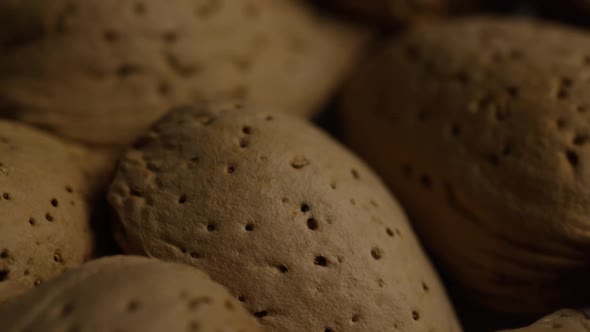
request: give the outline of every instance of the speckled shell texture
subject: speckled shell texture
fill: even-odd
[[[214,280],[228,287],[269,331],[388,331],[394,329],[409,331],[460,331],[456,318],[435,271],[430,264],[398,204],[368,167],[344,148],[310,124],[291,116],[233,104],[206,104],[172,111],[135,144],[122,160],[109,193],[109,200],[116,212],[119,229],[117,237],[124,251],[192,265],[209,273]]]
[[[94,243],[90,228],[91,204],[98,193],[98,184],[94,184],[100,176],[94,163],[95,157],[82,148],[68,144],[35,129],[7,121],[0,121],[0,223],[0,303],[27,289],[40,284],[70,267],[78,265],[90,257]]]
[[[117,331],[157,332],[161,331],[180,332],[206,331],[251,332],[261,331],[260,327],[236,299],[231,296],[222,286],[211,281],[206,274],[186,265],[167,263],[152,259],[128,256],[114,256],[93,261],[70,271],[42,286],[0,307],[0,323],[4,332],[18,332],[22,331],[39,332],[77,331],[82,332]]]
[[[590,274],[590,152],[590,37],[585,33],[547,23],[522,20],[479,17],[417,27],[397,38],[359,72],[346,92],[342,114],[346,135],[351,145],[377,169],[409,212],[422,238],[450,274],[478,301],[495,310],[517,315],[544,314],[588,299],[587,281]]]
[[[0,3],[0,18],[7,33],[0,33],[0,115],[9,116],[50,129],[63,136],[89,144],[112,145],[129,143],[171,107],[200,100],[223,99],[250,100],[274,109],[309,116],[318,111],[361,54],[370,33],[363,28],[347,25],[316,11],[301,0],[86,0],[26,1],[6,0]]]

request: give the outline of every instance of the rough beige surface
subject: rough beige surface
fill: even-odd
[[[333,2],[345,8],[360,14],[379,19],[384,22],[391,24],[405,24],[427,19],[430,19],[454,12],[464,10],[470,7],[475,7],[475,3],[483,1],[467,0],[322,0],[324,1]]]
[[[587,281],[590,274],[590,152],[590,37],[584,33],[553,25],[512,19],[474,18],[418,27],[395,40],[358,73],[343,100],[343,119],[348,140],[382,175],[407,209],[424,241],[442,261],[444,266],[475,299],[496,310],[516,314],[541,314],[588,299]]]
[[[233,295],[239,298],[268,331],[461,331],[436,273],[426,258],[398,204],[364,164],[333,140],[307,123],[287,115],[277,114],[226,104],[216,104],[177,109],[165,117],[129,151],[122,161],[109,193],[109,199],[117,214],[120,227],[117,238],[125,251],[193,265],[208,272],[213,279],[229,288]]]
[[[8,0],[0,2],[0,17],[3,27],[0,39],[0,115],[11,116],[54,131],[63,136],[87,143],[107,145],[128,143],[172,106],[207,99],[244,99],[287,112],[310,116],[319,109],[356,61],[369,35],[367,31],[321,15],[299,0],[87,0],[25,1]]]
[[[91,203],[100,190],[99,185],[104,185],[105,181],[101,174],[103,166],[95,162],[102,158],[73,145],[69,145],[46,134],[19,124],[0,120],[0,303],[26,289],[40,284],[70,267],[78,265],[90,256],[93,246],[90,228]]]
[[[126,256],[115,256],[90,262],[55,279],[43,286],[20,297],[0,308],[0,324],[4,332],[18,332],[22,331],[39,332],[76,331],[80,332],[119,331],[215,332],[219,331],[236,332],[246,332],[261,331],[260,327],[241,305],[222,286],[212,282],[206,274],[189,266],[162,262],[154,259]]]
[[[586,332],[590,331],[590,315],[586,312],[568,309],[563,309],[545,317],[530,326],[513,330],[506,330],[501,332],[554,332],[558,331],[569,332]]]

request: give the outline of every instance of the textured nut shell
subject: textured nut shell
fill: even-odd
[[[46,280],[70,267],[78,265],[88,258],[93,247],[92,237],[90,233],[90,204],[97,192],[98,184],[104,181],[98,171],[102,166],[94,162],[100,158],[89,154],[86,150],[65,143],[37,130],[19,124],[6,121],[0,121],[0,228],[0,302]]]
[[[152,259],[127,256],[115,256],[90,262],[66,273],[44,285],[0,307],[0,324],[4,332],[28,331],[32,332],[75,331],[85,332],[102,331],[168,331],[172,332],[199,331],[260,331],[260,327],[237,300],[233,299],[226,289],[210,280],[206,274],[191,267],[179,264],[167,263]]]
[[[590,174],[588,149],[590,102],[590,39],[586,34],[553,25],[511,19],[474,18],[416,28],[397,39],[361,71],[350,86],[343,103],[343,117],[349,141],[382,175],[407,209],[424,241],[441,260],[446,268],[478,301],[499,311],[522,314],[544,313],[588,298],[587,278],[590,274],[587,256],[590,252]]]
[[[116,211],[121,227],[118,239],[124,250],[188,264],[201,268],[243,300],[250,311],[271,331],[385,331],[397,326],[398,330],[425,331],[460,331],[459,327],[442,285],[419,245],[401,209],[380,182],[364,164],[324,134],[301,120],[282,114],[272,115],[249,108],[236,110],[233,105],[216,104],[175,110],[155,126],[122,160],[109,193],[109,200]]]
[[[355,62],[369,36],[367,30],[348,26],[314,12],[299,0],[242,0],[222,1],[200,0],[145,0],[140,2],[128,0],[107,0],[31,2],[8,0],[0,6],[0,17],[9,16],[3,24],[6,31],[13,31],[14,40],[4,41],[5,46],[0,48],[0,112],[51,129],[66,137],[93,144],[127,144],[172,106],[208,99],[247,99],[277,109],[309,116],[318,110]]]
[[[553,332],[557,331],[572,332],[586,332],[590,331],[590,316],[586,313],[574,310],[564,309],[556,312],[540,320],[528,327],[514,330],[506,330],[502,332]]]

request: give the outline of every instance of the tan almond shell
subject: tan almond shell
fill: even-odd
[[[162,262],[154,259],[128,256],[114,256],[93,261],[67,272],[44,285],[13,300],[0,307],[0,324],[5,332],[29,331],[34,332],[74,331],[87,332],[112,331],[144,332],[158,331],[181,332],[204,331],[250,332],[261,331],[260,327],[236,299],[231,296],[226,289],[211,280],[205,273],[185,265]]]
[[[590,265],[587,258],[590,251],[590,157],[588,152],[590,103],[590,38],[588,34],[548,23],[514,19],[476,17],[437,24],[419,26],[392,41],[359,72],[344,95],[342,115],[346,136],[351,145],[377,169],[408,211],[423,241],[441,261],[445,269],[479,302],[498,311],[518,315],[541,314],[588,299],[587,279],[590,275]]]
[[[386,331],[394,328],[411,331],[461,331],[436,272],[427,259],[399,205],[369,168],[344,148],[307,122],[285,114],[275,114],[247,106],[242,108],[229,104],[204,104],[193,107],[174,110],[151,129],[121,161],[109,194],[109,200],[115,211],[120,225],[117,238],[124,251],[189,264],[204,270],[242,300],[268,331]]]
[[[101,156],[90,154],[87,150],[64,142],[37,130],[21,124],[0,120],[0,222],[0,303],[27,289],[40,284],[71,267],[78,265],[90,257],[94,243],[90,227],[92,204],[105,181]]]
[[[4,17],[2,29],[13,33],[0,33],[0,113],[55,131],[60,135],[86,143],[105,145],[127,144],[172,106],[203,100],[228,99],[250,100],[270,108],[311,117],[319,109],[355,63],[370,35],[366,29],[346,24],[317,12],[302,1],[282,0],[243,0],[221,1],[199,0],[143,0],[91,0],[27,1],[5,0],[0,5],[0,18]]]
[[[554,332],[558,331],[569,332],[586,332],[590,331],[590,316],[586,312],[568,309],[562,309],[543,318],[528,327],[512,330],[505,330],[500,332]]]

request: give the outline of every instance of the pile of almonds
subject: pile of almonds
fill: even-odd
[[[0,330],[10,332],[168,331],[172,332],[263,331],[323,332],[369,331],[465,332],[590,332],[590,107],[590,1],[393,0],[66,0],[44,1],[1,0],[0,7]]]

